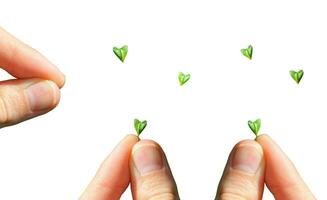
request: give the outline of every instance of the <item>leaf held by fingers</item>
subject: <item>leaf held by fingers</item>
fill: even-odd
[[[134,119],[134,127],[137,133],[137,136],[139,136],[145,128],[147,126],[147,122],[146,120],[142,121],[138,120],[139,119]]]
[[[248,123],[249,128],[251,129],[253,133],[257,136],[261,126],[261,121],[262,120],[258,119],[254,121],[249,120]]]
[[[298,72],[292,70],[289,72],[294,81],[296,81],[297,84],[299,84],[304,74],[304,71],[302,70],[296,71]]]
[[[181,72],[179,72],[178,79],[181,87],[183,85],[188,81],[189,81],[189,80],[191,76],[190,74],[185,74]]]
[[[124,46],[120,48],[114,47],[113,46],[113,51],[118,58],[119,58],[123,63],[127,55],[128,51],[128,47],[129,46],[125,45]]]

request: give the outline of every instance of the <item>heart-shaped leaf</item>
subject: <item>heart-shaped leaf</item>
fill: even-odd
[[[253,48],[250,44],[247,48],[243,49],[241,49],[241,52],[243,55],[251,60],[252,59],[253,49]]]
[[[185,74],[181,72],[179,72],[178,79],[181,86],[185,84],[190,78],[191,77],[190,74]]]
[[[249,128],[253,131],[253,133],[257,136],[261,126],[261,120],[259,119],[255,120],[254,122],[250,120],[249,119],[248,124]]]
[[[299,70],[298,72],[292,70],[288,73],[290,73],[291,77],[295,80],[297,84],[299,84],[304,74],[304,71],[303,70]]]
[[[137,136],[139,136],[145,128],[147,126],[147,122],[146,120],[142,121],[138,120],[139,119],[134,119],[134,127],[137,133]]]
[[[128,51],[128,46],[126,45],[120,48],[114,47],[113,46],[113,51],[118,58],[119,58],[123,63],[127,55]]]

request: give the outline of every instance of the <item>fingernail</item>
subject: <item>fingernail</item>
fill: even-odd
[[[245,146],[241,146],[236,149],[233,156],[231,164],[231,167],[236,170],[251,174],[255,174],[259,167],[262,159],[262,153],[259,152],[256,147],[255,147],[251,145],[247,145]]]
[[[151,145],[145,145],[138,147],[133,153],[133,160],[135,164],[137,170],[139,171],[140,175],[144,175],[149,173],[155,171],[159,170],[163,168],[163,164],[162,155],[160,151],[157,146]]]
[[[41,81],[27,87],[25,90],[31,110],[34,111],[40,111],[44,110],[49,109],[55,106],[56,102],[58,101],[56,96],[56,92],[54,87],[58,87],[53,82],[47,81]]]

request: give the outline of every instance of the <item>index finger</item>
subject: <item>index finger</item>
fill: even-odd
[[[64,86],[65,78],[62,72],[60,72],[58,68],[44,57],[44,56],[32,48],[20,41],[0,27],[0,66],[10,74],[17,78],[39,78],[53,81],[60,87]]]
[[[120,142],[112,152],[105,160],[102,164],[97,173],[82,195],[79,200],[96,200],[118,200],[129,184],[130,180],[130,175],[129,164],[130,154],[133,146],[138,142],[138,138],[134,135],[128,135]]]
[[[315,198],[297,171],[293,164],[286,155],[274,141],[267,135],[259,135],[256,140],[263,148],[266,160],[266,170],[265,181],[269,189],[273,194],[276,200],[285,200],[283,199],[292,200],[315,200]]]

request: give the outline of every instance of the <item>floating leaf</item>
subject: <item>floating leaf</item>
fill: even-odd
[[[190,78],[191,77],[190,74],[185,74],[181,72],[179,72],[178,79],[181,86],[185,84]]]
[[[243,49],[241,49],[241,52],[243,55],[251,60],[252,59],[253,49],[253,48],[250,44],[247,48]]]
[[[303,70],[299,70],[298,72],[292,70],[288,73],[290,73],[291,77],[295,80],[297,84],[299,84],[304,74],[304,71]]]
[[[114,47],[113,46],[113,51],[118,58],[119,58],[123,63],[127,55],[128,51],[128,46],[126,45],[120,48]]]

